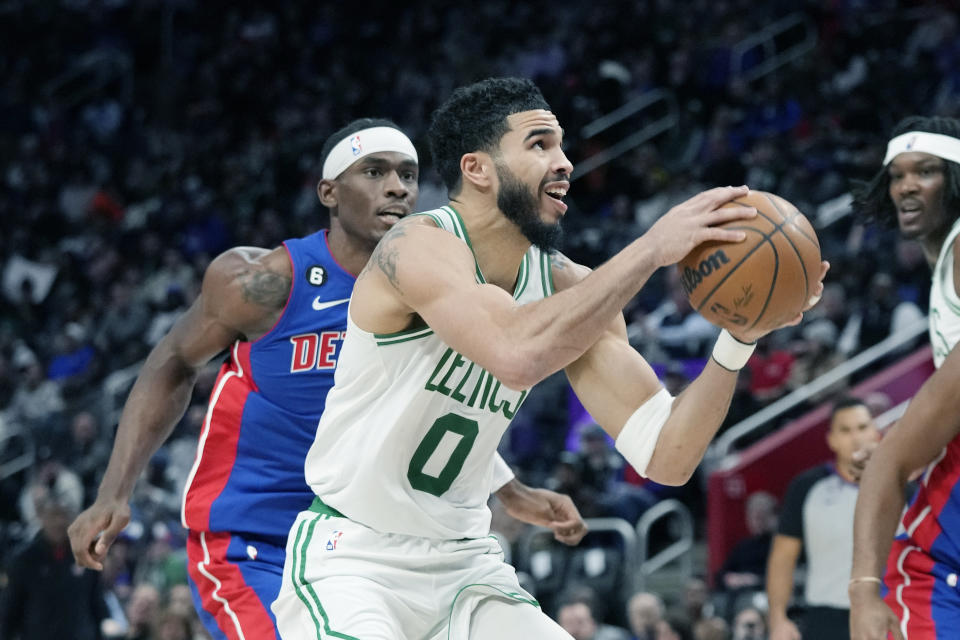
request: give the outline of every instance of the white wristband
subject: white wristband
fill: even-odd
[[[712,353],[712,357],[717,364],[726,369],[732,371],[738,371],[744,367],[755,350],[756,343],[744,343],[736,339],[724,328],[720,333],[716,342]]]
[[[637,409],[628,419],[615,441],[615,447],[642,477],[647,477],[646,471],[655,449],[661,431],[670,415],[674,399],[666,389],[662,388]]]

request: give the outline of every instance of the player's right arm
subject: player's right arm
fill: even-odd
[[[770,640],[799,640],[801,636],[796,626],[787,616],[787,610],[793,592],[795,568],[802,549],[802,539],[777,533],[774,537],[767,563],[766,584],[766,591],[769,604]]]
[[[511,389],[526,389],[580,357],[601,335],[657,268],[676,262],[704,241],[740,242],[745,234],[717,227],[724,222],[756,216],[753,207],[721,206],[749,192],[746,187],[723,187],[704,192],[671,209],[650,230],[574,286],[542,300],[519,306],[502,287],[476,283],[473,255],[465,243],[420,218],[404,220],[384,236],[357,283],[350,316],[363,330],[388,334],[408,328],[415,315],[423,319],[445,343],[486,370]],[[488,245],[478,250],[497,251]]]
[[[849,590],[851,601],[851,640],[886,640],[888,628],[897,637],[901,637],[897,618],[879,596],[879,585],[874,579],[882,577],[904,502],[905,488],[913,471],[932,462],[950,442],[960,434],[960,413],[956,409],[956,399],[960,394],[960,348],[954,347],[936,372],[925,382],[909,404],[903,416],[878,445],[865,469],[860,485],[855,514],[852,579]]]
[[[199,369],[239,338],[252,339],[267,332],[282,310],[290,291],[291,273],[284,249],[235,248],[216,258],[206,270],[200,294],[191,306],[149,354],[125,403],[119,422],[112,452],[94,503],[74,520],[68,530],[75,559],[80,566],[100,570],[108,548],[128,522],[130,515],[129,500],[136,482],[148,461],[170,434],[186,410]]]

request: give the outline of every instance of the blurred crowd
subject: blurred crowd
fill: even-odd
[[[870,176],[881,162],[886,133],[901,116],[914,113],[960,116],[960,34],[956,3],[883,0],[789,0],[782,2],[641,0],[597,3],[493,0],[471,5],[448,3],[267,3],[184,0],[2,0],[0,12],[0,301],[0,566],[15,576],[15,546],[47,535],[56,549],[60,522],[91,501],[107,460],[120,407],[144,357],[195,297],[205,266],[221,251],[233,245],[272,246],[327,224],[316,198],[320,146],[330,132],[358,116],[392,117],[421,150],[421,210],[444,203],[445,192],[430,165],[424,133],[430,112],[454,87],[491,74],[534,77],[565,127],[566,149],[575,164],[650,124],[661,113],[644,109],[597,134],[584,135],[585,125],[642,95],[662,89],[674,104],[675,126],[573,182],[566,253],[592,267],[637,236],[671,205],[708,186],[744,183],[780,194],[809,214],[841,206],[851,180]],[[801,326],[765,340],[745,371],[727,427],[925,314],[928,271],[918,247],[842,214],[818,229],[823,253],[833,264],[823,301]],[[199,634],[185,592],[178,496],[190,468],[215,370],[200,379],[191,406],[169,443],[154,457],[136,492],[132,522],[101,575],[110,637],[177,639]],[[644,483],[580,416],[563,378],[554,377],[529,398],[506,440],[504,454],[524,479],[572,493],[584,515],[635,518],[667,491]],[[626,310],[630,339],[676,392],[704,363],[716,330],[690,309],[673,270],[661,270]],[[734,56],[738,43],[786,17],[810,32],[818,45],[776,71],[754,78],[764,58],[756,47]],[[740,630],[732,610],[725,621],[700,624],[699,617],[662,615],[655,635],[643,635],[629,618],[637,638],[762,638]],[[599,612],[588,593],[558,596],[556,616],[626,619],[624,612]],[[696,504],[700,493],[695,483],[675,496]],[[577,640],[616,638],[601,631],[573,633]],[[747,625],[762,624],[762,610]]]

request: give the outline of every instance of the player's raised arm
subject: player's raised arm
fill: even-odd
[[[237,248],[224,253],[211,263],[205,275],[200,295],[160,342],[150,352],[124,405],[109,462],[93,505],[81,513],[68,528],[75,561],[81,566],[100,570],[108,548],[130,519],[129,500],[136,482],[148,461],[170,434],[187,407],[199,369],[239,338],[259,335],[267,331],[286,301],[290,288],[290,269],[284,250]]]
[[[736,383],[737,371],[744,365],[753,348],[744,341],[755,341],[757,334],[746,334],[738,340],[723,332],[703,372],[675,399],[663,388],[649,364],[629,344],[623,317],[618,313],[601,337],[578,359],[566,367],[566,373],[575,392],[590,414],[617,442],[617,447],[640,473],[660,483],[675,485],[685,483],[697,467],[708,445],[725,417]],[[558,287],[577,288],[591,279],[587,269],[558,256],[554,261],[554,277]],[[817,297],[822,290],[822,282],[813,289]],[[827,270],[824,264],[821,279]]]
[[[468,245],[423,218],[408,219],[393,228],[381,241],[357,285],[357,291],[378,290],[379,295],[355,296],[351,314],[361,329],[384,334],[406,328],[416,314],[452,348],[490,372],[511,389],[526,389],[580,357],[590,347],[657,268],[676,262],[699,243],[711,240],[739,242],[743,232],[717,228],[722,222],[750,217],[756,214],[752,207],[719,207],[748,192],[747,187],[726,187],[708,190],[673,208],[647,233],[575,285],[541,301],[519,306],[503,287],[477,283],[477,266]]]

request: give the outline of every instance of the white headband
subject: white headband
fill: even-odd
[[[889,141],[885,158],[883,163],[884,167],[893,160],[896,155],[906,152],[923,152],[960,164],[960,139],[945,135],[919,131],[911,131],[898,136]]]
[[[418,161],[418,155],[410,139],[402,132],[392,127],[379,126],[361,130],[342,140],[333,147],[324,163],[322,173],[322,179],[335,179],[352,164],[361,158],[373,153],[388,151],[403,153]]]

